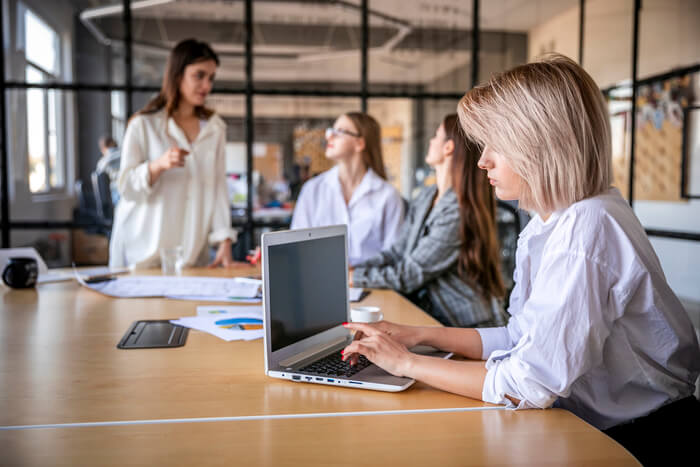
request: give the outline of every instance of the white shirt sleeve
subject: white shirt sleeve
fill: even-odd
[[[384,237],[382,241],[382,245],[381,250],[386,250],[390,248],[398,237],[399,230],[402,224],[404,217],[404,205],[403,200],[393,187],[389,187],[393,191],[393,195],[388,200],[385,207],[384,226]]]
[[[311,223],[312,214],[311,210],[313,201],[313,195],[310,191],[309,186],[310,186],[308,180],[301,189],[295,206],[290,227],[291,230],[313,227]]]
[[[487,371],[482,394],[483,401],[514,406],[505,395],[521,400],[519,408],[546,408],[551,406],[558,397],[568,397],[573,383],[580,377],[602,361],[603,347],[615,320],[623,311],[611,304],[624,302],[629,292],[615,290],[613,277],[602,264],[583,255],[566,252],[555,252],[544,255],[530,295],[517,318],[529,323],[527,330],[511,350],[493,352],[486,364]]]
[[[146,139],[144,123],[141,116],[136,116],[128,125],[125,134],[122,148],[120,168],[120,172],[118,180],[118,188],[120,195],[123,199],[134,201],[144,201],[152,192],[152,188],[150,184],[150,175],[148,169],[149,159],[144,148]]]
[[[477,328],[476,329],[481,338],[482,344],[482,360],[487,360],[493,351],[498,350],[508,350],[512,348],[514,344],[511,340],[507,329],[504,325],[503,327]]]
[[[208,237],[208,243],[214,245],[219,243],[227,239],[231,239],[234,243],[237,238],[237,233],[231,226],[231,214],[225,172],[225,131],[222,131],[217,143],[216,154],[216,170],[213,176],[216,177],[216,189],[212,225],[212,230]]]

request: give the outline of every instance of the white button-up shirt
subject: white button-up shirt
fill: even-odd
[[[128,125],[122,146],[120,171],[118,184],[121,198],[116,208],[110,245],[110,266],[131,266],[139,268],[157,267],[160,262],[160,249],[166,247],[183,246],[185,265],[202,265],[208,262],[208,244],[216,244],[228,238],[236,240],[236,232],[231,227],[231,218],[225,174],[225,123],[214,114],[203,125],[194,142],[190,143],[184,133],[172,118],[166,118],[165,110],[152,114],[135,116]],[[174,144],[188,151],[184,167],[173,168],[162,173],[153,186],[149,184],[148,163],[157,159]]]
[[[290,229],[295,229],[343,224],[348,225],[348,262],[353,266],[375,255],[392,244],[395,240],[404,215],[403,200],[395,188],[372,171],[368,169],[362,180],[353,193],[350,202],[346,204],[338,176],[338,168],[335,167],[307,181],[303,186],[296,204]]]
[[[599,429],[605,429],[645,415],[665,404],[692,394],[700,369],[700,351],[693,326],[681,304],[668,285],[658,259],[640,223],[616,188],[602,195],[584,200],[554,214],[545,222],[538,216],[534,217],[520,235],[516,257],[515,285],[509,308],[511,317],[507,327],[479,329],[487,370],[482,396],[484,401],[512,406],[506,395],[521,400],[519,408],[545,408],[553,405],[568,409]]]

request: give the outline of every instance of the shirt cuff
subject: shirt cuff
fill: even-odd
[[[551,407],[557,397],[553,394],[548,392],[541,386],[527,382],[530,377],[529,372],[510,357],[501,360],[490,358],[486,364],[487,372],[482,391],[482,400],[496,404],[505,405],[510,408],[521,409],[544,408]],[[521,402],[516,406],[506,395],[518,400]]]
[[[504,325],[503,327],[475,328],[481,337],[482,345],[482,360],[488,360],[489,357],[494,350],[510,350],[512,346],[507,328]]]
[[[235,243],[237,239],[237,231],[231,228],[222,228],[214,231],[209,234],[208,239],[210,245],[214,245],[218,244],[227,239],[231,239],[231,241]]]
[[[139,165],[134,169],[136,174],[137,180],[139,180],[140,189],[146,194],[150,194],[153,190],[153,188],[150,183],[150,175],[148,167],[149,161],[146,161]]]

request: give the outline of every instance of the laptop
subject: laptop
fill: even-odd
[[[352,333],[341,324],[350,320],[348,291],[347,240],[347,226],[333,226],[262,234],[262,253],[265,367],[266,375],[291,381],[396,392],[404,390],[414,383],[414,379],[394,376],[371,363],[363,355],[354,367],[341,360],[340,351],[352,341]],[[444,357],[452,355],[426,346],[410,350],[423,354]]]

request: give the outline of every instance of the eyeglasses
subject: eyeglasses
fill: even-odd
[[[330,139],[331,136],[336,136],[346,135],[354,137],[360,137],[360,135],[344,129],[330,127],[325,130],[325,138],[326,140]]]

